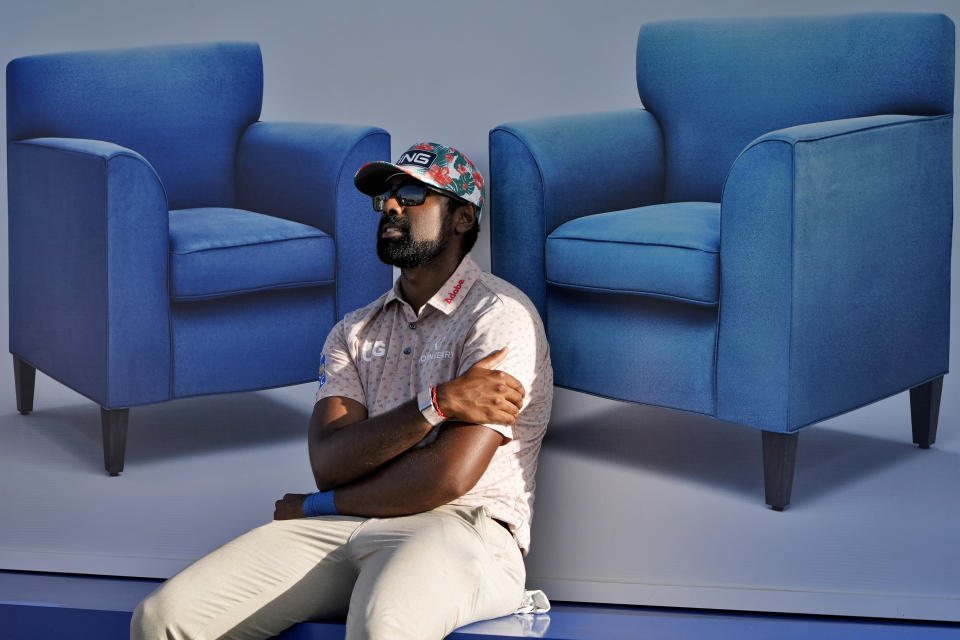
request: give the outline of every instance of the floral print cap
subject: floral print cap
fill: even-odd
[[[364,194],[372,196],[379,195],[385,191],[387,180],[399,173],[405,173],[422,182],[451,193],[459,198],[475,205],[477,221],[479,222],[483,203],[483,177],[473,163],[463,154],[454,148],[431,142],[422,142],[412,146],[402,154],[395,163],[380,161],[367,163],[359,169],[354,178],[355,185]]]

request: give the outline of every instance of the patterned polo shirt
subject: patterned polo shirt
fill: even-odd
[[[381,297],[365,307],[347,314],[332,330],[325,343],[316,400],[331,396],[345,396],[363,404],[372,418],[415,398],[419,391],[450,380],[466,372],[476,362],[505,346],[510,347],[505,360],[496,367],[518,378],[526,392],[517,422],[513,427],[495,424],[485,425],[509,439],[498,448],[482,477],[469,492],[450,504],[486,507],[492,517],[507,523],[524,555],[528,550],[538,454],[551,412],[553,375],[544,327],[534,306],[518,288],[479,268],[468,255],[436,294],[417,312],[401,297],[399,281]],[[417,446],[427,446],[436,438],[437,427]]]

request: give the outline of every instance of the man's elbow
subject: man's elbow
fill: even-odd
[[[338,486],[330,479],[325,477],[320,474],[314,473],[315,483],[318,491],[324,492],[334,490]]]
[[[441,481],[437,483],[439,490],[442,492],[444,500],[443,505],[461,497],[470,491],[476,484],[479,478],[473,474],[462,468],[453,468],[444,473]]]
[[[311,468],[318,491],[329,491],[334,489],[343,484],[342,480],[335,475],[336,468],[321,456],[319,450],[312,450],[310,458]]]
[[[412,512],[416,513],[430,510],[451,503],[466,494],[472,486],[452,480],[435,483],[429,489],[418,496],[409,506]]]
[[[310,465],[318,491],[328,491],[332,489],[333,480],[332,475],[328,472],[329,466],[322,461],[318,451],[311,445],[309,455]]]
[[[334,465],[326,464],[312,464],[312,470],[316,486],[319,491],[330,491],[340,487],[354,480],[348,476]]]
[[[448,434],[449,437],[478,434],[484,437],[480,439],[474,438],[458,447],[449,446],[457,440],[448,441],[442,455],[438,456],[439,462],[436,468],[435,484],[441,486],[445,499],[444,504],[461,497],[473,489],[486,470],[502,438],[500,434],[476,424],[471,429],[468,425]]]

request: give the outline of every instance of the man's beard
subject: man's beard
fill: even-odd
[[[409,225],[406,220],[398,216],[382,216],[378,230],[377,253],[380,260],[388,264],[402,268],[412,268],[421,266],[431,261],[441,254],[452,237],[452,216],[445,216],[440,229],[435,240],[415,241],[410,234]],[[383,229],[387,226],[395,226],[403,233],[399,238],[382,238]]]

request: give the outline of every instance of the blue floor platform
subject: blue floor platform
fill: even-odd
[[[934,640],[960,639],[960,625],[944,623],[689,610],[679,609],[555,603],[549,614],[511,616],[475,623],[458,629],[448,638],[460,640],[511,638],[544,638],[556,640],[641,640],[649,638],[687,640],[747,640],[775,638],[779,640],[901,639]],[[39,640],[67,638],[74,640],[127,640],[131,614],[137,603],[161,582],[154,580],[10,571],[0,571],[0,640]],[[281,640],[342,640],[344,633],[343,622],[301,623],[277,637]]]

